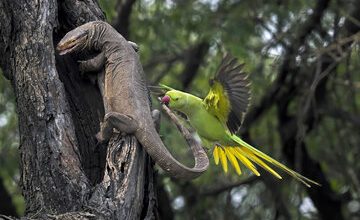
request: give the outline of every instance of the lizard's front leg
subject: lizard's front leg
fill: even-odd
[[[92,58],[87,60],[82,61],[78,61],[79,63],[79,69],[82,75],[83,74],[86,72],[99,72],[103,70],[104,68],[106,58],[103,52],[100,52],[99,54]]]
[[[137,53],[139,50],[139,46],[135,43],[131,41],[128,41],[128,42]]]
[[[78,61],[79,65],[79,69],[82,79],[85,75],[85,73],[93,73],[87,75],[87,78],[95,85],[99,78],[98,76],[104,74],[105,58],[105,56],[103,52],[100,53],[91,59],[80,61]],[[103,88],[99,87],[100,91],[102,91],[102,89]]]
[[[152,117],[155,127],[157,131],[158,133],[160,129],[160,117],[161,115],[159,110],[155,109],[152,112]]]
[[[106,114],[104,118],[104,122],[101,124],[101,128],[100,132],[96,135],[96,137],[100,143],[103,143],[109,141],[113,133],[113,128],[117,129],[118,131],[127,133],[128,134],[134,133],[138,128],[139,126],[137,120],[134,119],[131,115],[127,115],[115,112],[110,112]]]

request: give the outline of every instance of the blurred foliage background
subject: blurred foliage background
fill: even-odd
[[[254,178],[248,171],[239,177],[232,169],[228,175],[212,162],[210,169],[201,177],[189,183],[168,178],[159,169],[158,182],[158,204],[160,217],[164,219],[360,219],[360,119],[360,62],[359,51],[360,5],[358,1],[341,0],[325,1],[299,0],[295,1],[283,0],[269,1],[255,0],[99,0],[100,5],[106,14],[108,22],[127,38],[140,46],[140,57],[150,84],[164,83],[172,87],[190,92],[203,98],[208,92],[208,79],[214,75],[224,53],[229,52],[243,62],[252,82],[252,103],[239,135],[262,150],[323,185],[308,189],[285,175],[283,181],[279,181],[263,172],[261,178]],[[19,177],[17,149],[19,145],[14,97],[9,82],[0,75],[0,212],[15,215],[22,215],[24,204],[18,184]],[[174,127],[163,117],[160,134],[179,160],[191,164],[189,151]],[[10,206],[5,210],[5,200]]]

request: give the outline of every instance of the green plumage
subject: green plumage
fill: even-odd
[[[216,165],[220,162],[225,172],[228,171],[227,159],[228,159],[238,174],[241,174],[241,169],[238,163],[238,160],[248,168],[256,175],[260,175],[254,164],[256,164],[269,172],[281,180],[281,176],[266,163],[268,163],[286,172],[309,187],[312,184],[319,184],[290,169],[284,165],[253,147],[234,134],[239,128],[248,107],[250,95],[247,77],[242,71],[241,65],[237,65],[236,59],[226,56],[223,60],[217,73],[215,79],[211,80],[211,89],[206,97],[202,99],[191,94],[176,90],[163,86],[168,90],[165,95],[169,97],[168,106],[172,109],[182,112],[187,116],[192,127],[194,127],[206,146],[210,147],[215,146],[213,152]]]

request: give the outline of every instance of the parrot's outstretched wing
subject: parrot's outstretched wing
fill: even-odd
[[[211,89],[203,101],[208,111],[216,116],[220,121],[226,125],[231,133],[236,133],[241,125],[249,104],[250,95],[249,82],[247,75],[243,70],[243,64],[238,64],[237,59],[227,54],[223,59],[216,75],[214,79],[210,80]]]

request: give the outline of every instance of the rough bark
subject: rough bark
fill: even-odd
[[[19,121],[21,165],[21,184],[26,203],[26,216],[34,218],[75,219],[79,218],[110,219],[134,219],[151,219],[156,217],[156,198],[153,166],[149,157],[132,137],[115,137],[110,143],[106,154],[106,146],[97,146],[94,136],[99,129],[99,122],[103,116],[102,100],[98,89],[89,82],[80,77],[75,56],[57,57],[54,48],[57,42],[67,31],[86,22],[94,20],[103,20],[104,16],[95,0],[73,0],[17,1],[8,0],[0,2],[0,18],[4,21],[0,25],[0,51],[5,55],[0,58],[0,63],[6,77],[10,79],[15,91]]]
[[[108,148],[106,159],[106,167],[103,181],[94,188],[94,192],[89,202],[89,208],[94,212],[99,214],[103,219],[153,219],[157,215],[156,210],[156,196],[154,186],[154,174],[151,165],[145,166],[150,163],[150,159],[134,137],[130,136],[123,138],[118,135],[113,138]]]
[[[56,1],[45,1],[40,3],[20,1],[9,1],[9,9],[12,14],[11,41],[9,46],[10,50],[10,69],[4,70],[10,73],[15,91],[19,121],[21,168],[21,180],[23,192],[26,202],[26,213],[32,216],[51,209],[53,213],[77,210],[81,207],[89,192],[89,182],[82,171],[77,140],[69,106],[65,96],[65,89],[58,76],[55,66],[55,59],[52,35],[56,17]],[[30,14],[21,16],[13,13],[22,11]]]

